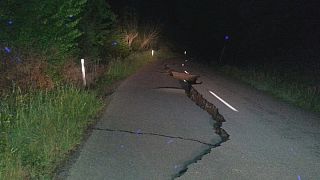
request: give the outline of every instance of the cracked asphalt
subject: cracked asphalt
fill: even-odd
[[[112,100],[98,124],[93,128],[93,132],[83,146],[74,162],[64,177],[68,179],[98,179],[115,180],[119,179],[156,180],[176,179],[187,180],[261,180],[268,179],[295,180],[316,180],[320,179],[320,115],[308,112],[283,102],[240,82],[229,79],[218,74],[206,67],[189,62],[184,67],[180,66],[185,60],[176,60],[161,61],[148,65],[136,74],[127,79],[112,96]],[[230,136],[228,141],[215,148],[211,145],[219,144],[221,139],[213,130],[213,121],[208,113],[200,108],[186,96],[177,80],[161,72],[165,63],[171,67],[182,72],[186,69],[189,73],[200,75],[204,84],[192,86],[208,101],[218,107],[220,112],[226,120],[222,127]],[[239,111],[235,112],[211,94],[210,90]],[[188,168],[184,175],[180,172]]]
[[[163,62],[156,62],[145,67],[140,71],[123,82],[117,90],[112,96],[112,100],[105,111],[101,119],[93,129],[92,133],[81,149],[77,158],[66,174],[64,179],[73,180],[86,179],[91,180],[98,179],[115,180],[136,179],[143,180],[158,179],[160,180],[171,179],[178,175],[185,167],[184,166],[195,158],[212,148],[210,146],[216,144],[222,140],[213,130],[213,121],[210,115],[199,107],[186,96],[178,81],[163,73],[158,72],[163,70]],[[172,87],[170,88],[160,88],[162,87]]]
[[[237,81],[227,78],[216,73],[212,69],[196,64],[192,63],[184,68],[193,74],[197,74],[201,76],[200,80],[204,83],[193,87],[207,99],[217,107],[226,120],[223,124],[223,129],[230,135],[230,139],[219,147],[213,149],[211,153],[203,157],[202,160],[189,166],[187,172],[178,180],[268,180],[272,179],[291,180],[320,180],[320,114],[311,113],[284,102],[256,89]],[[212,91],[239,111],[235,112],[208,92]]]

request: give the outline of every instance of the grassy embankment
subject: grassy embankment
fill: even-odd
[[[0,104],[0,125],[1,129],[0,140],[0,179],[50,179],[54,170],[70,151],[74,149],[81,141],[87,127],[94,122],[94,118],[104,105],[103,100],[99,98],[97,88],[89,90],[81,90],[74,87],[59,87],[50,92],[40,91],[25,93],[21,93],[16,89],[6,97],[2,97]],[[162,58],[166,56],[168,52],[157,53],[156,57],[151,57],[150,52],[134,53],[125,59],[112,61],[108,66],[108,70],[100,85],[100,87],[114,83],[127,77],[138,70],[142,66],[158,58]]]
[[[70,87],[60,87],[51,92],[31,92],[26,94],[22,94],[15,92],[1,101],[1,138],[0,155],[1,159],[0,164],[0,179],[32,179],[49,178],[52,170],[68,151],[81,141],[82,134],[86,126],[92,122],[92,119],[102,106],[102,101],[96,98],[95,94]]]
[[[303,76],[299,72],[295,72],[281,73],[281,70],[268,70],[268,68],[262,68],[242,69],[235,67],[225,66],[218,70],[220,72],[227,75],[240,80],[247,83],[256,88],[270,93],[274,96],[278,98],[282,99],[295,105],[302,108],[316,112],[320,112],[320,89],[319,84],[317,85],[315,77],[307,76]]]

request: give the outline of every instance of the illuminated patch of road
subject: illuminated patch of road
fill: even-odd
[[[211,95],[212,94],[214,96],[228,107],[232,110],[236,112],[240,112],[238,110],[225,101],[217,95],[211,91],[209,91]]]

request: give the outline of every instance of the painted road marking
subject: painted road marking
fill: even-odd
[[[209,91],[210,93],[223,103],[227,106],[234,111],[239,112],[238,110],[233,107],[221,98],[217,95],[211,91]]]
[[[183,71],[187,74],[189,74],[189,72],[185,71]]]

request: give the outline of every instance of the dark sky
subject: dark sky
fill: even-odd
[[[126,6],[130,6],[135,7],[141,19],[150,19],[163,22],[166,35],[177,41],[183,46],[188,47],[198,54],[215,58],[219,57],[221,50],[225,43],[227,47],[227,59],[231,62],[254,61],[265,58],[274,59],[274,57],[290,56],[315,56],[320,57],[320,25],[320,0],[310,0],[306,1],[298,0],[170,0],[111,0],[110,3],[116,11],[121,9]],[[230,40],[226,43],[224,39],[225,35],[230,35]]]

